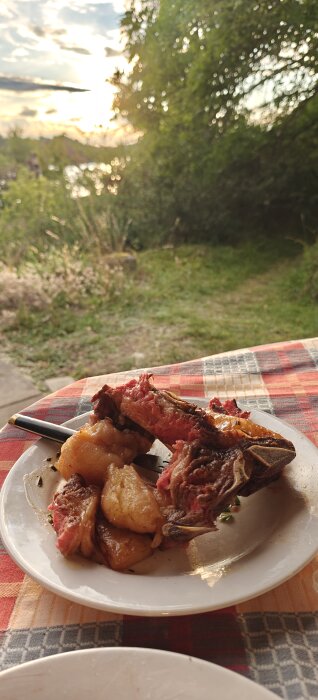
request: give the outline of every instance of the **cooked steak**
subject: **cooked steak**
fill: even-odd
[[[235,399],[227,399],[224,401],[222,403],[218,397],[215,397],[209,400],[209,409],[216,413],[220,413],[233,416],[238,416],[244,418],[248,418],[250,414],[250,411],[245,411],[239,408]]]
[[[169,466],[158,479],[157,489],[169,490],[174,509],[168,514],[168,522],[178,523],[178,525],[199,527],[204,526],[215,528],[215,521],[217,517],[228,504],[232,503],[235,497],[240,491],[241,487],[247,483],[250,475],[250,469],[246,464],[242,450],[238,448],[232,448],[225,451],[215,450],[210,444],[197,440],[190,443],[181,441],[178,442]],[[170,528],[164,527],[164,534],[170,534]]]
[[[130,417],[120,410],[119,403],[112,394],[113,390],[105,384],[92,398],[92,402],[94,405],[94,411],[91,417],[91,423],[97,422],[107,418],[111,419],[112,423],[117,430],[123,430],[127,429],[135,432],[139,434],[152,442],[153,440],[153,435],[143,428],[142,425],[134,421]]]
[[[218,432],[214,425],[213,417],[208,415],[205,411],[165,390],[159,391],[150,381],[151,375],[146,373],[136,379],[132,379],[126,384],[113,388],[105,384],[93,398],[94,413],[99,419],[108,415],[109,406],[114,403],[120,413],[129,418],[170,448],[178,440],[190,441],[201,438],[209,438],[212,442],[214,435],[217,441]]]
[[[282,447],[277,447],[278,440],[276,439],[273,447],[273,440],[269,438],[262,438],[252,445],[250,440],[241,440],[240,444],[226,449],[216,449],[208,443],[198,440],[191,442],[178,441],[169,465],[157,480],[157,490],[169,494],[172,504],[165,509],[166,523],[163,527],[163,535],[178,540],[187,540],[202,533],[195,528],[207,527],[214,530],[217,517],[229,506],[234,504],[236,496],[247,496],[274,481],[280,476],[283,468],[294,457],[295,451],[285,449],[286,441],[281,440]],[[268,462],[268,453],[273,449],[276,456],[271,466]]]
[[[57,534],[57,547],[65,557],[77,552],[88,558],[94,554],[95,517],[100,500],[100,489],[94,485],[86,485],[83,477],[78,474],[74,474],[65,485],[62,491],[57,493],[54,497],[49,509],[53,517],[53,526]]]
[[[204,527],[215,528],[215,520],[225,507],[232,503],[236,495],[248,496],[278,478],[284,467],[296,456],[293,444],[279,435],[249,420],[249,412],[241,410],[233,399],[222,402],[216,398],[211,400],[209,409],[205,411],[167,391],[159,391],[151,382],[151,375],[145,374],[119,387],[113,388],[106,385],[93,397],[95,414],[99,417],[114,404],[120,413],[132,420],[172,449],[173,454],[170,463],[157,481],[158,492],[165,493],[170,502],[166,510],[167,523],[163,530],[165,534],[180,539],[182,533],[175,525],[199,528]],[[184,538],[188,536],[183,530]]]

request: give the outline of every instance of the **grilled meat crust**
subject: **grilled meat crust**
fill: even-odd
[[[78,474],[74,474],[65,485],[62,491],[55,494],[53,501],[49,508],[53,518],[53,526],[57,534],[57,547],[66,558],[76,552],[80,552],[85,557],[90,558],[94,553],[95,546],[94,542],[95,534],[95,519],[100,500],[100,489],[94,485],[86,485],[85,481],[82,476]]]
[[[250,469],[247,468],[241,448],[232,448],[226,451],[214,450],[210,444],[197,440],[190,443],[179,441],[170,464],[171,472],[169,487],[172,502],[178,514],[177,518],[170,513],[169,521],[177,522],[181,525],[214,526],[215,521],[218,516],[240,491],[241,487],[247,483],[250,476]],[[156,486],[161,489],[160,476]]]
[[[157,481],[157,491],[169,495],[170,503],[166,515],[169,522],[198,527],[206,526],[213,527],[218,516],[236,495],[248,496],[278,478],[284,467],[296,456],[293,444],[278,434],[257,425],[249,419],[249,412],[240,410],[233,399],[222,404],[217,398],[211,401],[209,409],[205,411],[167,391],[155,388],[151,381],[151,375],[146,373],[115,389],[105,385],[95,398],[94,412],[98,416],[110,406],[115,405],[118,412],[135,422],[170,448],[173,453],[171,461]]]
[[[126,417],[132,420],[153,436],[154,436],[170,448],[178,440],[185,440],[190,441],[201,438],[208,439],[212,442],[214,438],[217,445],[219,431],[215,428],[213,417],[201,409],[167,391],[159,391],[150,381],[152,375],[145,373],[138,380],[133,379],[126,384],[115,388],[105,385],[92,399],[94,406],[94,414],[99,417],[111,402],[116,405],[118,411]]]
[[[120,410],[119,403],[112,394],[113,390],[105,384],[91,399],[94,409],[91,419],[92,424],[106,418],[110,418],[114,427],[118,430],[123,430],[127,429],[135,432],[152,442],[154,437],[152,434],[142,427],[142,425],[136,422],[126,415]]]
[[[282,438],[281,440],[265,437],[251,443],[249,439],[241,440],[238,444],[225,449],[216,449],[209,443],[198,440],[191,443],[181,441],[177,442],[170,464],[157,480],[157,489],[169,493],[172,505],[166,509],[166,523],[163,528],[163,534],[171,538],[188,539],[199,533],[181,528],[215,527],[216,518],[229,506],[233,504],[236,496],[248,496],[278,479],[284,467],[295,454],[292,444]],[[280,457],[272,464],[264,464],[264,459],[269,460],[267,452],[273,450]],[[291,449],[286,450],[286,442]]]
[[[150,553],[149,537],[145,533],[156,532],[156,547],[164,536],[164,544],[183,542],[216,528],[216,521],[221,512],[234,503],[236,496],[248,496],[277,479],[284,468],[295,456],[294,445],[279,434],[257,425],[249,419],[249,413],[241,411],[233,399],[222,404],[218,399],[213,399],[210,408],[205,411],[165,390],[161,391],[152,384],[150,374],[144,374],[115,389],[105,384],[92,398],[94,409],[90,424],[86,429],[95,446],[95,431],[98,436],[98,449],[105,448],[105,432],[111,434],[111,443],[119,453],[105,462],[93,481],[98,484],[105,484],[102,491],[95,486],[87,486],[77,473],[71,478],[63,492],[55,497],[52,505],[53,523],[58,535],[58,546],[64,555],[80,550],[85,556],[100,556],[100,560],[119,570],[123,569],[131,548],[132,559],[140,560]],[[133,451],[128,461],[148,450],[155,437],[172,450],[172,460],[157,480],[156,488],[149,492],[149,487],[139,483],[132,465],[128,466],[127,455],[123,453],[127,437],[131,432],[133,440]],[[84,475],[89,482],[90,468]],[[70,460],[74,471],[76,458]],[[92,449],[88,445],[89,457]]]

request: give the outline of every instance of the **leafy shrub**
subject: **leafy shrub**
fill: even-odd
[[[72,231],[67,222],[73,222],[75,207],[68,193],[63,179],[52,181],[43,177],[35,178],[25,169],[21,169],[16,180],[12,181],[1,195],[0,224],[0,249],[1,257],[7,264],[18,265],[39,251],[47,251],[54,241],[63,241]]]
[[[100,196],[92,191],[90,196],[74,199],[71,189],[62,174],[52,179],[42,176],[35,178],[24,168],[20,168],[16,179],[6,183],[6,188],[0,194],[0,259],[8,265],[16,267],[28,261],[32,262],[44,253],[48,255],[52,249],[56,251],[58,256],[62,250],[62,259],[65,254],[66,246],[71,247],[77,244],[84,253],[95,252],[96,257],[115,251],[123,251],[127,237],[127,224],[119,209],[116,213],[113,209],[114,197],[106,189]],[[84,180],[81,184],[86,186],[88,180]]]

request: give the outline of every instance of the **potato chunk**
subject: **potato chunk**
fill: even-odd
[[[153,488],[147,485],[137,473],[133,465],[126,465],[120,469],[115,463],[108,466],[107,474],[107,478],[103,489],[101,499],[101,507],[105,516],[109,522],[119,528],[126,528],[134,532],[141,533],[155,533],[160,527],[162,519],[158,503],[155,497]]]
[[[148,439],[138,433],[128,429],[120,430],[114,427],[111,420],[105,419],[94,424],[86,424],[66,441],[61,449],[61,454],[56,464],[57,469],[67,481],[75,473],[81,474],[88,483],[100,485],[104,483],[109,464],[116,464],[120,466],[132,461],[137,454],[147,452],[151,444]]]
[[[113,569],[118,571],[122,571],[141,561],[149,556],[153,550],[151,544],[151,536],[133,533],[127,530],[120,530],[114,527],[105,521],[100,519],[97,524],[96,532],[97,536],[97,543],[103,559],[103,563],[105,563]]]

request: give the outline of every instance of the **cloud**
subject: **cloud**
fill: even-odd
[[[41,27],[43,23],[43,9],[45,9],[46,2],[42,0],[28,0],[26,3],[15,0],[6,0],[5,4],[1,2],[0,23],[6,26],[18,27],[24,25],[31,24],[34,26]]]
[[[122,55],[122,52],[113,48],[109,46],[106,46],[105,49],[105,55],[107,58],[114,57]]]
[[[25,107],[21,110],[20,115],[22,116],[31,117],[35,117],[37,114],[37,110],[27,107]]]
[[[99,139],[101,130],[98,125],[103,123],[103,133],[111,127],[113,89],[109,84],[105,85],[105,77],[113,72],[116,63],[124,71],[127,61],[121,51],[120,20],[125,9],[132,0],[6,0],[0,4],[0,126],[21,125],[26,132],[39,135],[48,133],[52,134],[64,130],[73,134],[78,126],[91,138]],[[36,115],[31,113],[31,109],[38,111]]]
[[[120,17],[119,13],[115,11],[112,3],[86,3],[84,7],[78,7],[78,9],[74,9],[69,7],[64,7],[60,13],[61,18],[67,23],[81,25],[91,26],[98,30],[101,33],[109,30],[118,28]]]
[[[29,25],[30,30],[37,36],[40,38],[43,38],[47,36],[60,36],[66,34],[67,29],[61,28],[57,28],[53,29],[47,26],[31,25]]]
[[[91,52],[87,49],[82,47],[74,46],[69,46],[59,42],[59,47],[63,50],[69,51],[84,55],[91,55]]]
[[[0,90],[9,90],[17,92],[44,90],[76,92],[87,92],[88,89],[65,84],[50,83],[37,80],[15,77],[0,76]]]
[[[100,73],[100,82],[104,81],[103,76],[111,70],[110,66],[115,59],[121,60],[120,54],[113,53],[118,49],[119,37],[120,12],[113,2],[101,2],[93,0],[6,0],[7,16],[2,18],[0,8],[0,75],[15,74],[27,76],[36,81],[38,77],[48,82],[77,84],[85,86],[85,81],[89,87],[95,84]],[[109,44],[109,51],[105,55],[104,48],[105,44]]]
[[[21,59],[28,57],[30,54],[29,50],[26,49],[22,47],[18,47],[12,51],[12,57],[17,58],[23,58]]]
[[[33,33],[37,36],[40,37],[44,37],[46,34],[46,32],[44,28],[36,25],[32,26],[31,24],[30,28]]]

